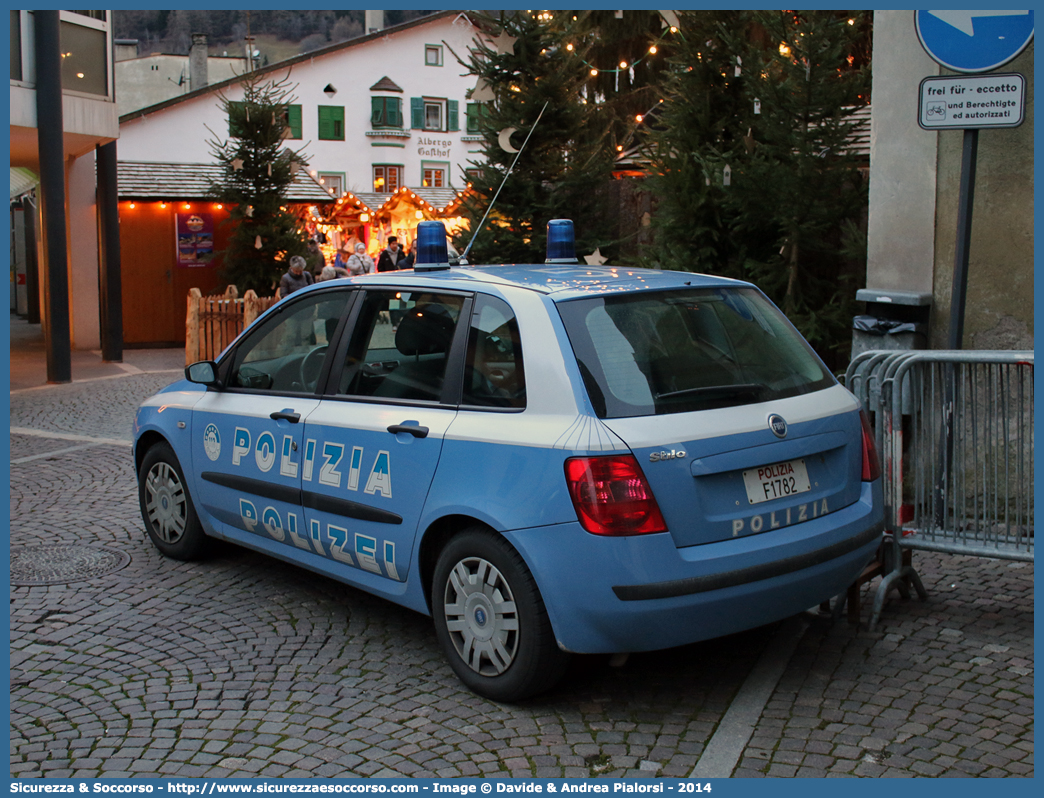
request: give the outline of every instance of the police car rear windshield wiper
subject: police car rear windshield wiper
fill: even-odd
[[[698,387],[656,394],[655,399],[660,400],[665,400],[684,398],[696,398],[708,401],[717,401],[737,399],[745,399],[756,400],[766,388],[767,386],[755,383],[747,383],[745,384],[725,385]]]

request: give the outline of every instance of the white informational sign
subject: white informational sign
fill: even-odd
[[[923,129],[932,130],[1017,127],[1023,122],[1025,107],[1025,77],[1018,73],[974,76],[950,76],[925,78],[921,82],[919,92],[919,110],[918,123]]]

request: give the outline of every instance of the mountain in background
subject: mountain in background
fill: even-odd
[[[188,54],[193,33],[206,33],[211,55],[239,53],[248,34],[252,36],[264,62],[273,62],[364,34],[364,10],[113,10],[114,37],[118,39],[138,39],[138,55],[155,53]],[[384,10],[384,26],[388,27],[435,13],[427,10]]]

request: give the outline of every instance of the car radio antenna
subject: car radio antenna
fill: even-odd
[[[541,118],[549,102],[550,101],[546,101],[529,132],[526,138],[511,164],[474,233],[471,240],[460,257],[459,261],[460,265],[467,265],[467,257],[470,252],[479,232],[482,228],[499,194],[515,166],[519,158]]]

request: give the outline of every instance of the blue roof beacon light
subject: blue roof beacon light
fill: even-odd
[[[575,243],[574,228],[572,220],[566,219],[555,219],[549,221],[547,227],[547,257],[545,263],[551,264],[555,263],[572,264],[578,263],[575,253]]]
[[[434,221],[420,221],[417,227],[418,248],[414,268],[416,272],[450,269],[449,263],[446,228],[442,222]]]

